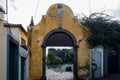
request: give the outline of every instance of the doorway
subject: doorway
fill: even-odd
[[[114,74],[118,74],[119,72],[119,54],[117,53],[112,53],[108,55],[108,73],[109,75]]]
[[[19,43],[12,37],[8,35],[7,38],[8,45],[7,48],[8,49],[7,52],[8,50],[7,57],[7,65],[8,63],[7,68],[7,80],[18,80],[18,76],[19,74],[18,70],[20,69],[18,67],[19,63],[18,65],[19,61],[19,54],[18,56],[19,52],[19,48],[18,47]]]
[[[26,67],[25,63],[26,65],[26,58],[25,57],[21,57],[21,80],[25,80],[25,74],[26,72],[25,71]]]
[[[78,48],[76,40],[72,33],[71,33],[68,31],[61,28],[57,28],[59,29],[56,29],[52,31],[47,34],[44,40],[43,44],[42,48],[43,46],[43,80],[47,80],[46,75],[46,67],[48,67],[46,61],[46,48],[50,46],[51,48],[51,46],[54,47],[52,46],[57,47],[71,47],[73,50],[73,80],[77,79],[77,48]],[[65,61],[63,59],[62,57],[62,61]],[[65,59],[67,59],[66,57]],[[70,67],[69,68],[70,70]]]

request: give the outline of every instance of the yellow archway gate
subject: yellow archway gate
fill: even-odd
[[[74,79],[81,78],[87,76],[89,76],[90,71],[89,73],[90,54],[90,50],[87,41],[86,42],[88,35],[89,37],[89,33],[88,29],[81,25],[78,19],[73,14],[72,10],[67,6],[59,3],[60,4],[55,4],[50,7],[47,12],[46,15],[43,15],[41,21],[36,25],[32,25],[28,27],[28,42],[30,57],[30,80],[39,79],[46,79],[45,74],[45,51],[46,53],[45,48],[47,45],[47,39],[48,41],[50,37],[55,35],[56,34],[64,34],[68,36],[71,40],[71,46],[74,47],[75,54],[74,57],[75,57],[74,62]],[[63,45],[62,44],[59,40],[59,45]],[[54,43],[50,42],[52,46]],[[70,40],[67,41],[70,42]],[[66,42],[65,42],[66,44],[68,43]],[[62,39],[61,37],[60,39]],[[69,42],[68,44],[70,44]],[[63,46],[65,46],[64,44]]]

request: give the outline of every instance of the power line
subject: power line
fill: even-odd
[[[34,20],[36,19],[36,16],[38,9],[40,1],[41,0],[38,0],[37,3],[36,10],[35,8]]]

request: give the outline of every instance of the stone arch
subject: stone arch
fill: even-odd
[[[45,38],[44,39],[43,46],[46,46],[46,42],[48,38],[52,35],[56,34],[57,33],[63,33],[67,35],[72,39],[73,43],[72,47],[73,46],[77,46],[77,42],[73,34],[67,30],[60,28],[53,30],[47,34]]]
[[[60,28],[53,30],[46,35],[43,42],[42,48],[43,48],[43,71],[42,72],[43,72],[42,80],[46,80],[46,70],[45,67],[46,67],[46,61],[45,61],[45,58],[46,58],[46,48],[47,46],[52,46],[52,45],[49,45],[47,43],[50,37],[56,34],[63,34],[67,36],[72,40],[72,43],[70,45],[65,45],[65,46],[72,46],[74,50],[74,62],[73,65],[75,66],[73,67],[73,76],[74,76],[74,80],[76,80],[77,79],[77,72],[78,70],[77,70],[77,48],[78,48],[77,42],[76,39],[74,36],[71,32],[67,31],[67,30]],[[57,46],[59,46],[59,42]],[[63,45],[60,45],[60,46],[63,46]],[[56,45],[55,45],[56,46]]]

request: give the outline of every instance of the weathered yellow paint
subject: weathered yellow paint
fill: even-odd
[[[62,28],[66,30],[67,30],[73,34],[77,41],[78,47],[79,45],[78,50],[78,67],[77,65],[78,69],[78,77],[81,77],[88,76],[90,72],[88,68],[86,66],[90,64],[90,56],[89,54],[90,50],[88,46],[88,42],[87,44],[86,40],[89,35],[89,33],[88,29],[87,29],[82,25],[80,23],[77,18],[77,17],[74,16],[72,10],[67,6],[63,4],[62,5],[63,16],[62,18],[58,18],[56,15],[56,12],[58,4],[55,4],[51,6],[48,10],[46,14],[47,15],[43,15],[41,20],[37,25],[33,26],[29,26],[28,29],[28,45],[30,49],[29,53],[30,52],[31,53],[30,62],[30,80],[39,79],[42,77],[42,56],[43,52],[42,51],[42,47],[41,47],[43,43],[43,41],[47,34],[51,31],[58,28],[58,24],[61,23],[62,23]]]
[[[26,42],[26,46],[28,42],[27,41],[27,33],[22,30],[19,28],[20,33],[19,36],[19,41],[21,46],[21,38],[23,38]]]

